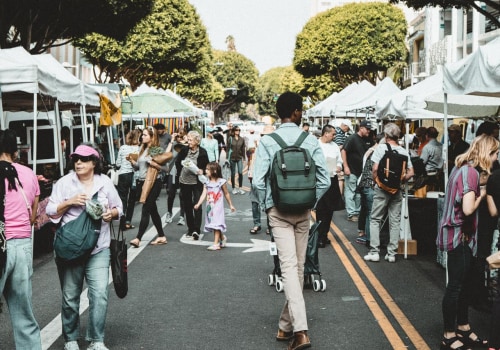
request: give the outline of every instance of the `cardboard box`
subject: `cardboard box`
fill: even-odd
[[[407,243],[407,255],[417,255],[417,241],[415,240],[408,240]],[[404,255],[404,250],[405,244],[404,240],[399,240],[398,243],[398,254]]]

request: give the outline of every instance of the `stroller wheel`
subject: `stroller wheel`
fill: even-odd
[[[270,274],[268,277],[268,285],[271,286],[275,284],[274,274]]]
[[[313,285],[313,289],[316,293],[317,292],[321,290],[321,284],[320,280],[314,280]],[[326,287],[326,284],[325,285]]]
[[[278,292],[282,292],[284,290],[284,286],[282,281],[281,280],[277,280],[276,283],[276,291]]]
[[[323,293],[326,289],[326,281],[323,279],[321,279],[321,290]]]

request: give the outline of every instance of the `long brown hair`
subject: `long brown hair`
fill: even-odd
[[[140,157],[148,147],[154,147],[159,146],[158,134],[155,128],[151,126],[149,126],[143,130],[147,130],[147,131],[151,138],[149,145],[142,143],[139,154]]]
[[[483,170],[490,174],[492,165],[491,156],[494,153],[499,149],[499,141],[493,137],[485,134],[481,134],[483,135],[474,138],[468,150],[464,153],[458,156],[455,161],[455,165],[457,168],[469,164],[474,167],[479,167]]]

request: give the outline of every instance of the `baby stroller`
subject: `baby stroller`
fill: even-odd
[[[304,288],[312,289],[316,292],[322,291],[323,293],[326,289],[326,281],[323,279],[320,271],[318,255],[318,228],[321,222],[315,222],[311,227],[309,231],[308,244],[306,254],[306,259],[304,267]],[[278,255],[273,255],[274,265],[273,273],[268,276],[268,283],[271,287],[274,285],[277,292],[282,292],[284,289]],[[271,241],[275,242],[272,234],[272,230],[270,230],[271,236]]]

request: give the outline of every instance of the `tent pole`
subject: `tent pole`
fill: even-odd
[[[448,136],[448,114],[447,97],[448,97],[446,92],[444,92],[444,107],[443,105],[444,121],[443,147],[444,165],[443,167],[445,183],[444,181],[445,190],[448,182],[448,170],[450,166],[450,164],[448,164],[448,141],[449,143]]]
[[[32,144],[33,150],[32,149],[33,159],[33,171],[36,175],[37,173],[37,129],[38,131],[37,124],[37,112],[38,114],[37,107],[37,93],[34,93],[33,96],[33,146]]]
[[[404,223],[404,258],[407,259],[408,239],[408,228],[410,227],[409,222],[409,212],[408,203],[409,205],[408,196],[408,182],[405,182],[405,195],[404,204],[405,208],[403,215],[404,215],[403,219]],[[405,125],[406,123],[406,128],[405,147],[409,155],[409,130],[410,124],[408,119],[407,118]]]
[[[3,112],[3,104],[2,97],[1,84],[0,87],[0,129],[2,130],[6,130],[5,123]]]
[[[59,106],[58,100],[56,98],[55,107],[56,131],[56,135],[55,135],[57,142],[57,146],[55,151],[58,152],[59,156],[59,164],[61,178],[64,174],[64,157],[62,153],[61,136],[61,124]]]

